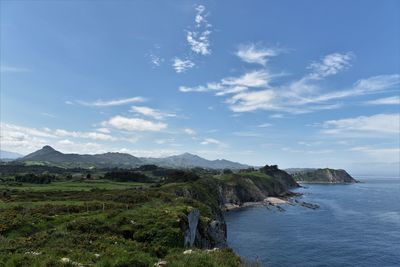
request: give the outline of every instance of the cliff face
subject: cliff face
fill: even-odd
[[[288,194],[290,188],[297,187],[298,185],[291,175],[277,168],[277,166],[265,166],[258,171],[254,171],[235,173],[231,173],[211,178],[201,178],[194,182],[180,185],[176,185],[168,190],[174,190],[175,195],[191,198],[201,202],[206,206],[203,209],[190,211],[181,223],[181,228],[184,234],[185,246],[189,247],[194,246],[200,248],[226,247],[227,228],[222,211],[229,205],[239,206],[246,202],[255,202],[262,201],[269,196],[284,196]]]
[[[306,183],[328,183],[332,184],[345,183],[356,183],[357,181],[352,177],[344,170],[338,169],[332,169],[327,168],[323,169],[317,169],[304,171],[300,171],[293,174],[293,178],[294,177],[296,181]]]
[[[220,184],[220,192],[223,204],[231,204],[240,205],[246,202],[254,202],[261,201],[270,196],[284,196],[288,193],[290,188],[298,187],[298,185],[291,175],[281,170],[276,166],[269,166],[267,165],[258,171],[233,174],[224,177],[224,182]]]

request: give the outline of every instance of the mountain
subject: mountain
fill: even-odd
[[[158,166],[180,168],[187,168],[198,167],[212,169],[242,169],[249,168],[250,166],[243,164],[222,159],[212,160],[208,160],[193,154],[187,153],[178,155],[161,158],[140,158],[144,161],[148,163],[158,165]]]
[[[22,158],[18,159],[18,161],[28,162],[39,162],[48,163],[65,167],[133,167],[138,166],[144,164],[140,159],[129,154],[123,153],[113,153],[109,152],[109,153],[90,155],[86,154],[83,155],[79,154],[65,154],[56,150],[49,146],[44,146],[43,148],[26,156]]]
[[[23,157],[23,155],[18,153],[2,150],[0,150],[0,159],[3,160],[11,160],[16,159],[22,157]]]
[[[242,169],[247,168],[250,166],[222,159],[214,160],[208,160],[192,154],[186,153],[179,155],[161,158],[138,158],[126,153],[122,153],[110,152],[102,154],[89,155],[73,154],[65,154],[56,150],[49,146],[44,146],[43,148],[17,160],[19,161],[28,162],[46,163],[66,167],[118,167],[135,167],[147,164],[153,164],[164,167],[183,168],[188,168],[199,167],[211,169]]]
[[[331,169],[327,168],[321,169],[309,169],[293,168],[291,169],[286,169],[286,171],[292,175],[296,181],[303,183],[331,183],[329,184],[336,183],[356,183],[357,181],[344,170],[340,169]]]

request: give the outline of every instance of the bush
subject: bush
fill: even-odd
[[[26,183],[43,184],[48,184],[55,180],[56,177],[54,175],[46,174],[42,174],[38,175],[30,173],[31,174],[20,175],[16,175],[15,177],[15,181],[18,182]]]
[[[112,171],[104,174],[104,178],[110,180],[112,180],[122,182],[151,182],[150,178],[144,174],[139,172],[131,171]]]

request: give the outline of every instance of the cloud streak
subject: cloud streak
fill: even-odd
[[[119,106],[134,103],[146,102],[146,99],[142,97],[131,97],[129,98],[125,98],[109,100],[98,100],[91,102],[89,102],[79,100],[75,102],[77,103],[84,106],[101,107],[106,107]]]
[[[187,31],[186,39],[192,51],[198,54],[203,55],[207,55],[211,54],[210,43],[209,37],[210,37],[211,32],[210,28],[213,26],[207,21],[207,16],[208,16],[205,12],[206,9],[204,5],[198,5],[196,8],[195,25],[195,29]]]
[[[364,102],[364,104],[369,105],[400,105],[400,96],[393,96],[391,97],[381,98]]]
[[[279,54],[280,50],[272,48],[268,48],[258,47],[254,44],[250,44],[246,45],[241,45],[236,53],[236,54],[239,58],[245,62],[253,64],[258,64],[264,66],[265,66],[269,57],[277,56]]]
[[[193,68],[195,65],[196,64],[192,61],[188,59],[186,59],[174,58],[172,65],[177,74],[178,73],[183,73],[187,71],[189,69]]]
[[[323,128],[326,128],[321,132],[330,135],[361,135],[381,137],[383,133],[384,134],[400,134],[400,114],[377,114],[370,116],[361,116],[357,117],[334,120],[325,121],[323,124]]]
[[[151,117],[158,120],[161,120],[167,117],[176,117],[176,114],[169,113],[163,112],[160,111],[149,107],[141,106],[132,106],[130,110],[132,112],[144,115],[145,116]]]

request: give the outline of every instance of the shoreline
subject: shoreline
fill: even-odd
[[[289,204],[289,205],[293,205],[295,203],[290,202],[287,197],[268,197],[261,201],[249,202],[245,202],[239,205],[238,204],[226,203],[222,208],[223,212],[227,212],[244,208],[258,206],[275,206]]]
[[[226,203],[224,205],[221,209],[224,213],[227,212],[233,211],[250,207],[262,206],[269,207],[277,207],[281,212],[285,210],[280,206],[283,205],[300,206],[315,210],[321,207],[317,204],[300,201],[296,199],[291,199],[304,195],[300,193],[295,193],[291,192],[290,196],[284,197],[268,197],[261,201],[249,202],[245,202],[239,205],[238,204]]]

